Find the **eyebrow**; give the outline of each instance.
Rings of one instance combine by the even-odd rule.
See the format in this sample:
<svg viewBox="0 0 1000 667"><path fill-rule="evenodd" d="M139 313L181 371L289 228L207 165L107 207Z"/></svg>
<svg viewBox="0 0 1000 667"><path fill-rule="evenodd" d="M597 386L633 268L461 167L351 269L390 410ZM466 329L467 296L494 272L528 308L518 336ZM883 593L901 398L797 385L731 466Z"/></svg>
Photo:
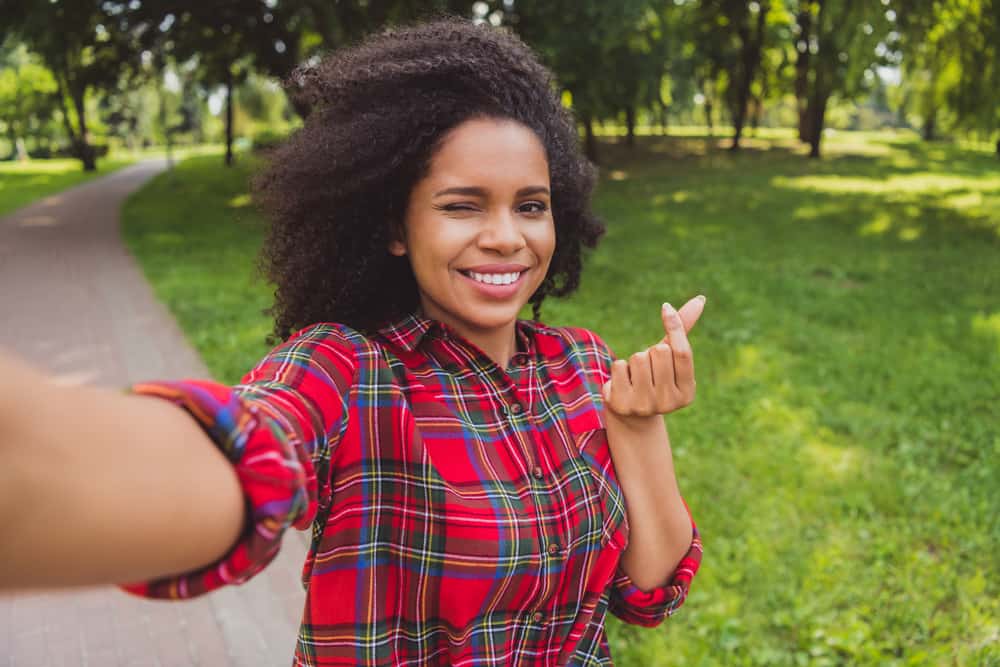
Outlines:
<svg viewBox="0 0 1000 667"><path fill-rule="evenodd" d="M466 187L452 187L436 192L432 197L434 198L446 195L460 195L485 197L487 193L486 189L476 186L468 186ZM536 194L541 194L550 195L549 189L544 186L537 185L521 188L515 193L516 197L521 197Z"/></svg>

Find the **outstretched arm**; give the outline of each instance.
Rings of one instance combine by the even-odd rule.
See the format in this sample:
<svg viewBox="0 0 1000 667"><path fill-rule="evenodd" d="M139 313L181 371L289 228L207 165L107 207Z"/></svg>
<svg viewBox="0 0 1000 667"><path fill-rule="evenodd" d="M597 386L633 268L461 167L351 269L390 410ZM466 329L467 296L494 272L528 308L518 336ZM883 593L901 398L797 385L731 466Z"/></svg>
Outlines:
<svg viewBox="0 0 1000 667"><path fill-rule="evenodd" d="M168 401L90 387L65 387L54 384L44 374L0 352L0 589L66 586L151 579L204 566L222 557L238 538L245 522L244 498L234 468L189 414Z"/></svg>

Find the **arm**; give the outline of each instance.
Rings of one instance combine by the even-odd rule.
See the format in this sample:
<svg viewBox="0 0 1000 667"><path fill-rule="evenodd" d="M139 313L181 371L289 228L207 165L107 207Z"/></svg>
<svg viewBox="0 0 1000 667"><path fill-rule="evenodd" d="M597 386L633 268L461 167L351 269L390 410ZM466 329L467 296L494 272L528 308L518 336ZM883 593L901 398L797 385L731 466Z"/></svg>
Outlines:
<svg viewBox="0 0 1000 667"><path fill-rule="evenodd" d="M665 423L660 414L630 423L614 415L607 415L608 441L617 476L626 500L629 529L629 544L622 556L621 567L639 589L649 591L667 584L692 544L692 522L680 494L675 475L669 439Z"/></svg>
<svg viewBox="0 0 1000 667"><path fill-rule="evenodd" d="M682 603L700 563L701 546L697 531L679 491L674 469L670 443L663 415L688 405L693 401L695 388L692 354L686 335L702 313L704 298L691 300L678 312L664 303L662 315L666 335L660 343L611 365L610 379L603 387L608 442L619 483L625 496L629 529L629 543L620 561L611 608L626 621L654 626Z"/></svg>
<svg viewBox="0 0 1000 667"><path fill-rule="evenodd" d="M233 467L194 420L179 407L164 401L90 387L61 387L50 382L44 375L11 357L0 355L0 525L0 589L76 585L147 579L201 567L221 557L237 539L244 524L244 499Z"/></svg>

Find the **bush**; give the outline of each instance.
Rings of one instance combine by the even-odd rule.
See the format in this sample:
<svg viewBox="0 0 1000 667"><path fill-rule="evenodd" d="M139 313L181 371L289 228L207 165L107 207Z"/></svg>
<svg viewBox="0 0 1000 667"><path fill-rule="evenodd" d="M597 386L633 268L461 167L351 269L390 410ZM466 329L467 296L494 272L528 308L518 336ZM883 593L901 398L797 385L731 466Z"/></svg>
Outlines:
<svg viewBox="0 0 1000 667"><path fill-rule="evenodd" d="M289 135L289 131L281 131L270 129L265 129L255 134L252 141L252 146L254 150L265 150L273 148L285 141Z"/></svg>

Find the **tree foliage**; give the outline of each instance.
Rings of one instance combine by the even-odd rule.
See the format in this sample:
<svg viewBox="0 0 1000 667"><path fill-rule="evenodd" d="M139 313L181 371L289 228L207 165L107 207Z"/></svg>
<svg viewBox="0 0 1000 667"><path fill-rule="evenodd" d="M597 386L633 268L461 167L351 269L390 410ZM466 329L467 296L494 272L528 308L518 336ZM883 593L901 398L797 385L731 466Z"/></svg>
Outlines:
<svg viewBox="0 0 1000 667"><path fill-rule="evenodd" d="M859 99L898 100L900 119L916 118L928 140L947 132L972 132L987 136L1000 131L1000 18L997 0L589 0L217 0L105 0L101 2L5 0L0 33L0 132L23 154L24 137L38 142L53 135L54 122L86 168L94 168L93 125L131 144L169 127L192 137L204 137L206 124L215 130L221 122L206 115L205 100L225 90L224 124L229 164L237 124L244 130L254 124L239 119L286 119L286 107L263 80L294 82L294 66L379 29L447 12L512 29L542 54L578 117L588 154L597 160L595 132L605 120L624 124L627 146L643 121L664 130L671 120L703 120L711 132L720 121L732 124L732 148L738 148L747 128L798 112L798 133L815 157L820 154L823 130L830 121L827 111ZM155 81L184 70L183 103L162 90L160 107L173 109L154 124L149 93L135 90L138 80ZM901 92L887 96L882 76L903 67ZM309 114L309 108L293 94L289 98L298 115ZM765 108L781 109L781 116L764 113ZM843 112L835 112L833 121L843 123Z"/></svg>

